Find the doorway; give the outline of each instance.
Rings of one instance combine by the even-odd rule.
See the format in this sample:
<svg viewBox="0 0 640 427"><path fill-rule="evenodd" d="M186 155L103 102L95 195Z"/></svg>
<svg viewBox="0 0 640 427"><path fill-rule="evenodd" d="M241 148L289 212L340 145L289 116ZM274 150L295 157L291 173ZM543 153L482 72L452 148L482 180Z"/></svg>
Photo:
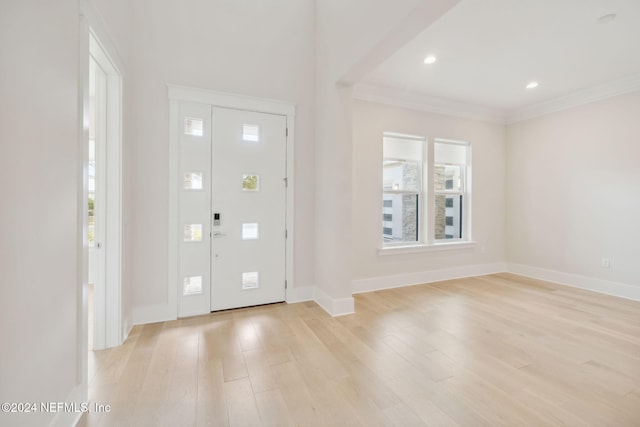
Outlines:
<svg viewBox="0 0 640 427"><path fill-rule="evenodd" d="M121 197L122 101L122 76L107 52L94 33L90 29L89 38L89 125L87 176L87 208L88 212L87 233L89 250L88 257L88 323L89 348L97 350L120 345L122 341L121 310Z"/></svg>
<svg viewBox="0 0 640 427"><path fill-rule="evenodd" d="M221 310L285 301L291 271L292 229L290 144L288 126L292 117L285 113L257 111L253 108L202 103L202 93L198 102L172 99L172 169L172 208L170 226L170 280L176 300L177 317L186 317Z"/></svg>

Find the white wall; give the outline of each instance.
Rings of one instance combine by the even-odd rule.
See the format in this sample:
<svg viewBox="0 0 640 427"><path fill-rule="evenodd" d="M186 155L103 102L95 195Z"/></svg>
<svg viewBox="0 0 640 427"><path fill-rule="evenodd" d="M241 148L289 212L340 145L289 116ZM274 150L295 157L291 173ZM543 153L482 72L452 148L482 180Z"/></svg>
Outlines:
<svg viewBox="0 0 640 427"><path fill-rule="evenodd" d="M640 91L514 124L508 126L507 173L507 255L510 263L615 282L640 287L640 268L637 244L640 228L640 145L637 140L640 133ZM611 269L601 268L601 258L610 258Z"/></svg>
<svg viewBox="0 0 640 427"><path fill-rule="evenodd" d="M355 62L370 51L375 45L381 41L394 26L420 4L421 0L400 0L392 2L387 2L364 0L317 0L316 5L316 21L318 37L317 42L318 56L322 59L318 64L320 73L331 76L334 82L344 75Z"/></svg>
<svg viewBox="0 0 640 427"><path fill-rule="evenodd" d="M131 41L133 36L134 27L133 26L133 6L131 1L125 0L87 0L92 4L94 9L98 12L101 23L108 34L121 60L128 65L133 54Z"/></svg>
<svg viewBox="0 0 640 427"><path fill-rule="evenodd" d="M449 274L470 272L474 274L499 268L505 259L505 239L504 235L505 213L505 130L504 125L417 111L356 100L353 103L353 210L352 215L353 237L353 278L356 291L362 291L368 286L383 287L386 282L390 287L403 280L438 278L447 277L439 274L444 270ZM424 136L430 139L443 138L470 142L472 151L472 239L478 243L474 249L378 256L377 250L381 245L381 228L382 140L384 131ZM428 272L440 272L436 276Z"/></svg>
<svg viewBox="0 0 640 427"><path fill-rule="evenodd" d="M167 295L168 154L169 116L166 83L289 101L297 103L295 153L295 287L314 285L314 183L313 122L314 32L313 0L216 1L204 0L139 0L134 5L132 49L135 53L131 61L131 86L132 106L129 116L131 126L129 186L133 195L130 207L131 219L131 240L133 303L137 309L166 305Z"/></svg>
<svg viewBox="0 0 640 427"><path fill-rule="evenodd" d="M354 83L436 20L461 0L397 0L393 1L377 0L316 0L316 27L317 33L316 46L319 60L317 66L320 80L326 77L332 84L339 80L350 84Z"/></svg>
<svg viewBox="0 0 640 427"><path fill-rule="evenodd" d="M79 12L77 0L41 1L8 0L0 2L0 165L0 340L0 402L68 401L79 380L77 342L78 335L79 245L79 168L78 85ZM47 425L55 415L42 413L8 415L0 412L0 425L33 426Z"/></svg>
<svg viewBox="0 0 640 427"><path fill-rule="evenodd" d="M427 2L416 0L401 0L390 2L359 0L348 1L336 0L317 0L315 4L315 40L316 58L315 79L316 101L315 167L316 185L315 191L316 221L316 300L331 314L345 314L353 311L351 278L353 273L351 258L352 232L350 219L352 206L351 199L352 138L351 121L351 84L356 81L453 6L459 0L439 0Z"/></svg>

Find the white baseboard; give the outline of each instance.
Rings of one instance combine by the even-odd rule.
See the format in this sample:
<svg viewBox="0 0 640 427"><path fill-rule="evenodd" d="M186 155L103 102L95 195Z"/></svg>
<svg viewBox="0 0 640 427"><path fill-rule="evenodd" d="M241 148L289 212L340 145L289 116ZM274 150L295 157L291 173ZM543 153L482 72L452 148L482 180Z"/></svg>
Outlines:
<svg viewBox="0 0 640 427"><path fill-rule="evenodd" d="M519 264L511 263L507 263L507 271L511 273L574 287L614 296L633 300L640 301L640 286L614 282L596 278L551 270Z"/></svg>
<svg viewBox="0 0 640 427"><path fill-rule="evenodd" d="M353 294L375 291L455 279L505 272L510 272L516 274L633 300L640 301L640 286L626 284L535 267L512 263L500 262L496 263L483 264L370 278L352 280ZM334 317L355 313L355 306L353 297L334 299L316 286L303 286L305 287L287 289L286 300L289 304L307 301L314 301L329 314ZM171 310L168 304L133 308L132 323L125 325L125 340L134 325L176 320L175 310Z"/></svg>
<svg viewBox="0 0 640 427"><path fill-rule="evenodd" d="M287 289L286 300L288 304L309 301L314 301L332 316L339 316L354 313L354 301L352 297L337 299L333 299L321 290L314 286L307 286L303 287ZM133 325L138 325L175 320L178 318L168 305L154 305L150 306L137 307L133 309L132 324L129 328L125 338ZM203 313L196 313L193 315L199 315ZM189 313L187 315L181 317L189 317Z"/></svg>
<svg viewBox="0 0 640 427"><path fill-rule="evenodd" d="M292 288L287 289L286 294L286 302L289 304L314 300L315 286L305 286Z"/></svg>
<svg viewBox="0 0 640 427"><path fill-rule="evenodd" d="M355 313L354 306L354 299L351 297L336 299L332 298L322 290L315 286L304 286L306 287L292 288L287 290L286 302L289 304L310 301L314 301L330 315L334 317L351 314Z"/></svg>
<svg viewBox="0 0 640 427"><path fill-rule="evenodd" d="M326 294L324 291L316 287L314 294L314 301L329 314L334 317L351 314L355 313L355 305L353 297L335 299Z"/></svg>
<svg viewBox="0 0 640 427"><path fill-rule="evenodd" d="M71 412L59 411L53 419L50 424L51 427L75 427L84 413L80 411L76 412L70 411ZM88 388L86 384L80 384L75 386L63 402L69 404L76 403L78 408L80 408L80 404L88 402Z"/></svg>
<svg viewBox="0 0 640 427"><path fill-rule="evenodd" d="M507 271L507 264L502 262L497 263L483 264L427 271L401 274L395 275L353 280L352 283L354 294L415 285L455 279L498 273Z"/></svg>
<svg viewBox="0 0 640 427"><path fill-rule="evenodd" d="M133 324L131 320L131 317L128 316L123 323L122 338L122 343L124 343L128 337L133 327Z"/></svg>
<svg viewBox="0 0 640 427"><path fill-rule="evenodd" d="M174 308L173 310L168 304L157 305L134 307L132 316L133 320L133 325L147 324L168 321L177 319L177 315Z"/></svg>

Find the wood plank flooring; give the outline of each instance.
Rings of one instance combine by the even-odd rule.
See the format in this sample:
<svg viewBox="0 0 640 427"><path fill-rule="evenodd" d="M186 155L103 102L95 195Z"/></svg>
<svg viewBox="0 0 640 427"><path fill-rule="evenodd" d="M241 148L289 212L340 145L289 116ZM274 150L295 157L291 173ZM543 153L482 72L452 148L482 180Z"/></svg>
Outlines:
<svg viewBox="0 0 640 427"><path fill-rule="evenodd" d="M356 314L332 319L316 303L282 304L231 311L181 320L135 327L122 347L90 353L90 401L111 405L111 413L86 413L79 426L449 426L640 426L640 303L597 294L505 273L356 295Z"/></svg>

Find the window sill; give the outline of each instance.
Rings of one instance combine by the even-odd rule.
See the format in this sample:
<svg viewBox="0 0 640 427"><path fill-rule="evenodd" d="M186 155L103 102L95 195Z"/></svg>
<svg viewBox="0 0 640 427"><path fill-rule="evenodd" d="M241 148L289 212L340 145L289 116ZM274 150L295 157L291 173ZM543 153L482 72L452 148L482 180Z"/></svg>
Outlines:
<svg viewBox="0 0 640 427"><path fill-rule="evenodd" d="M469 249L475 248L477 246L477 242L471 241L462 241L458 242L452 242L427 244L400 246L391 246L378 249L378 255L381 256L428 252L436 252L456 250Z"/></svg>

